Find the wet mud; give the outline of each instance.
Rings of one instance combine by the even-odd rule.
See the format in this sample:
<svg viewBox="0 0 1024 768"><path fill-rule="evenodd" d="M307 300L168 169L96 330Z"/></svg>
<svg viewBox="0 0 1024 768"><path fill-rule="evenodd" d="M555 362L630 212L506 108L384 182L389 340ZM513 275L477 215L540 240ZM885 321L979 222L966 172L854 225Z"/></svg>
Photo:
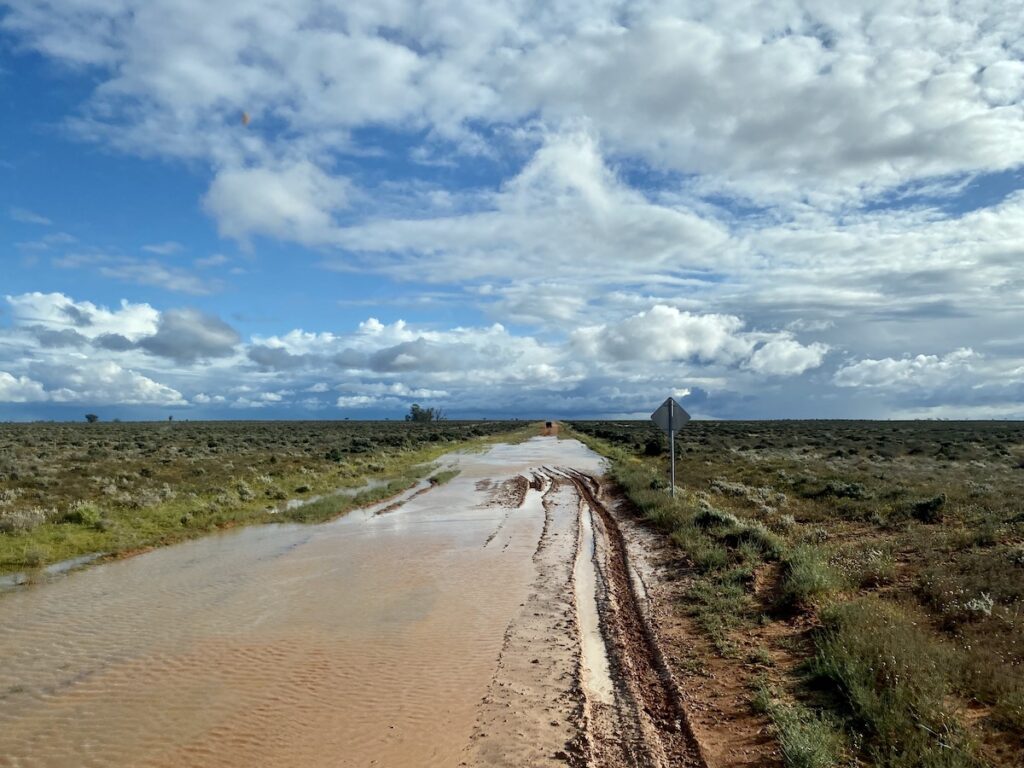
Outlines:
<svg viewBox="0 0 1024 768"><path fill-rule="evenodd" d="M0 766L403 766L701 766L706 764L692 734L678 687L663 659L642 580L599 482L602 460L577 442L543 437L455 459L461 474L442 486L415 489L396 499L317 526L271 525L233 531L97 566L55 582L30 586L0 597Z"/></svg>

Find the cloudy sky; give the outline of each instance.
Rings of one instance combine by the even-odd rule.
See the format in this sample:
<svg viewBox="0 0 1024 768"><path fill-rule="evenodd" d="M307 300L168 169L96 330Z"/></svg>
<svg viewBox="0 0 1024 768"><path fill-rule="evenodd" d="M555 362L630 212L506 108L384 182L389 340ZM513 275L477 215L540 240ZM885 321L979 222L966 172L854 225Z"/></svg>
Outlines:
<svg viewBox="0 0 1024 768"><path fill-rule="evenodd" d="M400 418L412 402L443 407L453 416L643 416L671 392L697 417L1024 418L1024 3L833 0L753 4L728 0L527 2L267 0L0 0L0 419L79 418L87 410L124 418Z"/></svg>

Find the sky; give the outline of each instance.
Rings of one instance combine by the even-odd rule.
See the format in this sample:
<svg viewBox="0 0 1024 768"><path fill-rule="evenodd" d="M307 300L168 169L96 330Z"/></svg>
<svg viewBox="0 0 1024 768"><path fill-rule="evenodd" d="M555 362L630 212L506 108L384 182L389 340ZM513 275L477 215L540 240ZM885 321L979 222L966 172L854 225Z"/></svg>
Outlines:
<svg viewBox="0 0 1024 768"><path fill-rule="evenodd" d="M696 418L1024 418L1024 2L848 1L746 3L730 0L528 2L261 0L0 0L0 419L131 419L401 418L413 402L444 409L450 417L643 418L671 394Z"/></svg>

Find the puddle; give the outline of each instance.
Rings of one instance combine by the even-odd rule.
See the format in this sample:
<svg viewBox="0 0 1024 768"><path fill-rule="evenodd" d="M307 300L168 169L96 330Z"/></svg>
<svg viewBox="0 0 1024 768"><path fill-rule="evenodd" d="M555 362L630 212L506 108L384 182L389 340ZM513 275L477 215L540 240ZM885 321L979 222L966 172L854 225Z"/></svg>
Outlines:
<svg viewBox="0 0 1024 768"><path fill-rule="evenodd" d="M289 511L326 498L343 497L353 498L359 494L387 486L394 478L371 478L359 486L355 487L338 489L329 493L290 499L273 506L268 510L274 513Z"/></svg>
<svg viewBox="0 0 1024 768"><path fill-rule="evenodd" d="M29 578L27 574L22 572L17 572L12 574L0 575L0 591L10 590L29 583Z"/></svg>
<svg viewBox="0 0 1024 768"><path fill-rule="evenodd" d="M60 575L64 574L70 571L88 564L104 556L106 553L99 552L83 555L52 564L43 569L44 573L51 576Z"/></svg>
<svg viewBox="0 0 1024 768"><path fill-rule="evenodd" d="M592 511L584 504L580 514L580 540L574 570L577 615L581 640L581 654L582 684L590 700L610 705L614 703L614 691L605 643L601 633L597 601L598 587L598 577L595 562L596 544L593 530Z"/></svg>
<svg viewBox="0 0 1024 768"><path fill-rule="evenodd" d="M0 765L22 768L78 766L181 766L234 768L244 766L457 766L472 732L475 713L497 663L506 627L527 597L538 570L532 559L545 520L534 498L520 512L485 503L486 493L475 488L480 479L499 481L544 465L566 465L597 472L602 460L579 443L537 437L518 446L499 445L482 454L459 455L453 460L461 475L419 496L426 480L401 496L408 503L383 515L393 499L321 525L280 524L242 528L108 563L4 594L0 606ZM507 516L494 546L483 545Z"/></svg>
<svg viewBox="0 0 1024 768"><path fill-rule="evenodd" d="M76 569L84 566L106 555L104 552L87 554L48 565L33 577L28 572L18 572L0 576L0 592L15 589L41 579L52 578L66 574Z"/></svg>

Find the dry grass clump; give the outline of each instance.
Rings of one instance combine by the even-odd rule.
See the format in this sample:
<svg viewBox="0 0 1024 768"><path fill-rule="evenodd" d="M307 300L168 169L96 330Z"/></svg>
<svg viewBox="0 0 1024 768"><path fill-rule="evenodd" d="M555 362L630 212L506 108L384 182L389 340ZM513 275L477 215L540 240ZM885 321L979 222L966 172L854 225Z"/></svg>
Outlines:
<svg viewBox="0 0 1024 768"><path fill-rule="evenodd" d="M13 509L0 509L0 533L7 534L15 534L29 532L49 521L54 519L58 514L56 509L52 508L45 509L35 506Z"/></svg>
<svg viewBox="0 0 1024 768"><path fill-rule="evenodd" d="M870 589L892 584L897 574L897 564L891 545L885 542L878 542L868 548L856 542L832 556L831 564L842 573L847 581L865 589Z"/></svg>

